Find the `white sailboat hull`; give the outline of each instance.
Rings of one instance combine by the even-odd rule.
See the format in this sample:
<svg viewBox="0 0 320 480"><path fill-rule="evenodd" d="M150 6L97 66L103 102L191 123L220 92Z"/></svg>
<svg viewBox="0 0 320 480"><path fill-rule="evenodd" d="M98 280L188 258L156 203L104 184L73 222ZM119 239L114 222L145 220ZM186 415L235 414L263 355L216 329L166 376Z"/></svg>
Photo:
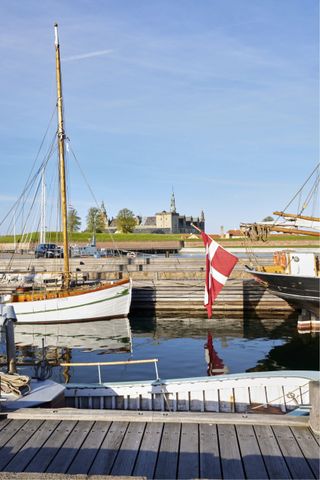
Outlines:
<svg viewBox="0 0 320 480"><path fill-rule="evenodd" d="M125 282L120 282L105 288L88 290L86 293L82 292L78 294L62 297L32 301L22 302L8 301L3 305L11 305L14 309L18 323L52 323L75 322L102 319L121 317L126 317L130 309L132 289L131 280Z"/></svg>

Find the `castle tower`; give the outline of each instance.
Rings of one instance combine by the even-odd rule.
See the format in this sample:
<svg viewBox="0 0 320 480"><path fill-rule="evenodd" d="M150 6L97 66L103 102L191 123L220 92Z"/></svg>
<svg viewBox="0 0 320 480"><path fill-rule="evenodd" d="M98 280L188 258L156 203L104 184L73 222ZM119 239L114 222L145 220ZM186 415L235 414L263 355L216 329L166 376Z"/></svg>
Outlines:
<svg viewBox="0 0 320 480"><path fill-rule="evenodd" d="M171 200L170 209L171 213L176 213L176 209L175 198L174 193L172 190Z"/></svg>

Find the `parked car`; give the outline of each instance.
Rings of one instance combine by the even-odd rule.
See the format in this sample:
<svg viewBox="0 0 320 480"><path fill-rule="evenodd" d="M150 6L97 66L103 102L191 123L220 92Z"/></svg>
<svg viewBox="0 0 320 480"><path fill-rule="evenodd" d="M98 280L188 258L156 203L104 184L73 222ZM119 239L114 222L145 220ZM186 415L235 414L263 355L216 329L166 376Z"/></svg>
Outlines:
<svg viewBox="0 0 320 480"><path fill-rule="evenodd" d="M55 244L49 243L43 243L45 244L40 244L36 246L35 253L35 258L41 258L39 257L48 258L63 258L63 248Z"/></svg>

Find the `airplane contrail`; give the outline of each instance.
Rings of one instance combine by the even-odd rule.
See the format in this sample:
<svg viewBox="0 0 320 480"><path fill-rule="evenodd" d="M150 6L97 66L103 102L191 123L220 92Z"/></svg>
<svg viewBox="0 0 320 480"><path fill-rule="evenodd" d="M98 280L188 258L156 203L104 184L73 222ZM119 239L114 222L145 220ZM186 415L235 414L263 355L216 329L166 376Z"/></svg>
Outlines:
<svg viewBox="0 0 320 480"><path fill-rule="evenodd" d="M104 50L86 53L63 58L63 61L69 61L80 60L98 56L107 55L113 52L114 51L110 49L108 50Z"/></svg>

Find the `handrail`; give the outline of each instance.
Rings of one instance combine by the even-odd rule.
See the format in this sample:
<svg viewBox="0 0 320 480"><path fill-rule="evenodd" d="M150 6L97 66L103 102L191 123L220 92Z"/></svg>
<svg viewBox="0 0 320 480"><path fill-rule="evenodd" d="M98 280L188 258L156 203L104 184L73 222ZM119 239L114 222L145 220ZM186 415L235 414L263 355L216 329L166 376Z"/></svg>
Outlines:
<svg viewBox="0 0 320 480"><path fill-rule="evenodd" d="M158 359L145 359L143 360L131 360L125 361L105 362L91 362L65 363L61 363L60 366L99 366L97 365L104 366L111 365L132 364L136 364L149 363L158 362Z"/></svg>
<svg viewBox="0 0 320 480"><path fill-rule="evenodd" d="M159 377L157 365L158 359L145 359L141 360L130 360L124 361L102 362L86 362L64 363L60 363L60 366L65 367L83 366L87 367L88 366L97 366L98 368L99 384L101 384L102 383L101 378L101 372L100 367L103 366L125 365L136 364L154 363L155 368L156 380L159 380Z"/></svg>

